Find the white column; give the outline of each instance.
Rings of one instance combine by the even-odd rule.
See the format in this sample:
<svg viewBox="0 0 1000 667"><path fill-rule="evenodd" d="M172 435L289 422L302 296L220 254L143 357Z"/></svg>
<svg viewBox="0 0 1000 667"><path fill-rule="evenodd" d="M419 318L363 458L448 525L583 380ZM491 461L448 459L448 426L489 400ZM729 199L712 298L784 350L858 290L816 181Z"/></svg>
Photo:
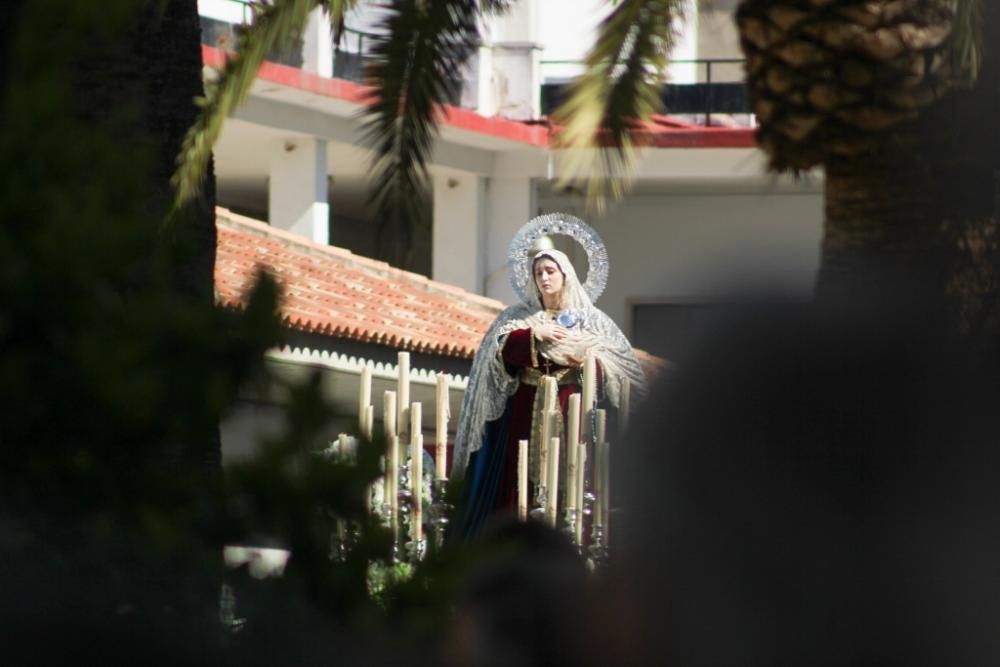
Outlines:
<svg viewBox="0 0 1000 667"><path fill-rule="evenodd" d="M492 28L492 104L486 103L482 104L483 111L509 118L522 120L539 118L540 114L540 60L541 46L538 41L538 16L536 0L522 0L501 16L494 18Z"/></svg>
<svg viewBox="0 0 1000 667"><path fill-rule="evenodd" d="M484 179L474 173L450 170L435 170L432 175L433 191L432 278L459 287L473 293L482 293L482 245L481 226L484 198Z"/></svg>
<svg viewBox="0 0 1000 667"><path fill-rule="evenodd" d="M518 230L537 214L536 184L532 178L509 178L494 177L487 180L486 189L485 280L482 288L485 295L498 299L506 304L515 303L516 297L511 287L507 264L508 249L511 241Z"/></svg>
<svg viewBox="0 0 1000 667"><path fill-rule="evenodd" d="M329 243L329 215L327 165L327 147L325 141L311 138L295 138L282 141L277 145L270 164L269 183L269 220L272 225L306 237L317 243L325 245Z"/></svg>
<svg viewBox="0 0 1000 667"><path fill-rule="evenodd" d="M333 74L333 52L332 31L329 18L320 7L311 12L303 35L303 60L302 69L330 79Z"/></svg>

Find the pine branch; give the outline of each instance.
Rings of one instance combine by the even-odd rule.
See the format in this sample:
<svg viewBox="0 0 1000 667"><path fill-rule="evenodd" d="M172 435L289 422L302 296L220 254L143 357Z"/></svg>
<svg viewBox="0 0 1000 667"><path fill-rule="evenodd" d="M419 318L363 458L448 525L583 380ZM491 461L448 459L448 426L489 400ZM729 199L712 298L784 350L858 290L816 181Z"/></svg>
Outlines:
<svg viewBox="0 0 1000 667"><path fill-rule="evenodd" d="M561 129L557 137L558 145L566 150L561 185L578 178L586 181L589 201L599 208L604 205L605 187L609 186L613 196L620 197L635 157L634 134L661 105L660 93L669 54L674 44L676 24L682 17L682 0L621 0L599 27L598 38L585 60L585 71L570 85L568 98L552 116Z"/></svg>
<svg viewBox="0 0 1000 667"><path fill-rule="evenodd" d="M437 129L442 105L453 102L461 91L463 66L479 44L478 22L479 8L478 0L398 0L389 7L381 26L380 36L371 53L375 61L367 73L374 92L368 102L363 130L364 141L375 152L372 200L377 205L380 243L392 235L396 250L412 245L413 230L425 222L430 184L427 163ZM397 263L402 258L394 253Z"/></svg>

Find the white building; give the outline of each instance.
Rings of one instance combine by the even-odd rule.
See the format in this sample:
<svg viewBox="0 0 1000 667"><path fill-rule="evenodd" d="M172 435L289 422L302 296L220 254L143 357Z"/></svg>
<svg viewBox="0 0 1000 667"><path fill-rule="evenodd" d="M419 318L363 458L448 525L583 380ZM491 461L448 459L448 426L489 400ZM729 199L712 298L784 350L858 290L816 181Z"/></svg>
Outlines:
<svg viewBox="0 0 1000 667"><path fill-rule="evenodd" d="M819 260L822 201L819 177L797 181L769 176L745 118L718 127L731 118L718 109L680 109L682 122L664 118L651 129L651 147L642 152L631 194L599 215L588 212L580 194L555 187L562 169L560 155L549 147L549 130L541 122L544 96L578 69L605 4L593 0L520 0L513 12L484 26L485 42L470 67L460 106L449 108L433 158L433 225L417 235L415 271L470 292L510 303L512 296L505 265L508 243L517 229L536 214L563 211L586 218L604 238L611 260L610 282L599 304L639 346L668 357L678 349L692 320L750 287L761 286L795 295L810 294ZM370 33L377 31L377 11L364 2L348 19L344 43L335 51L325 19L317 12L301 42L275 57L290 64L265 64L248 101L227 124L215 152L219 204L322 244L338 246L369 257L375 253L373 215L366 206L369 154L359 143L359 116L364 89L357 81ZM692 7L676 59L739 58L730 17L734 0L718 0L700 13ZM218 67L231 26L249 18L241 0L201 0L205 66ZM671 72L676 100L707 89L708 62L677 62ZM714 61L711 76L714 95L739 92L739 63ZM714 120L712 128L694 124Z"/></svg>

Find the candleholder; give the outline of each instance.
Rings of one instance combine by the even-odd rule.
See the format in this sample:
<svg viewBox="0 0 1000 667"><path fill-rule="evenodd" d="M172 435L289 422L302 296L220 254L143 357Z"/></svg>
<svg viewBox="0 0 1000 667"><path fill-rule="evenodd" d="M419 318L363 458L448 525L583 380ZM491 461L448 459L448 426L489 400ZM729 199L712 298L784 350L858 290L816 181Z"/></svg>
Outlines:
<svg viewBox="0 0 1000 667"><path fill-rule="evenodd" d="M604 543L604 529L602 524L594 524L591 534L591 543L588 550L589 557L596 567L600 568L606 565L608 553L606 545Z"/></svg>
<svg viewBox="0 0 1000 667"><path fill-rule="evenodd" d="M544 484L538 483L535 488L536 493L535 495L534 508L530 510L529 514L532 519L540 521L544 521L546 514L548 501L546 487Z"/></svg>
<svg viewBox="0 0 1000 667"><path fill-rule="evenodd" d="M443 547L445 537L449 521L449 515L453 507L448 501L447 494L447 479L442 478L435 481L433 485L433 501L430 507L431 520L435 530L435 547L439 548Z"/></svg>
<svg viewBox="0 0 1000 667"><path fill-rule="evenodd" d="M567 509L564 514L563 531L565 533L570 537L571 542L576 543L577 522L581 520L576 509Z"/></svg>
<svg viewBox="0 0 1000 667"><path fill-rule="evenodd" d="M419 540L412 540L408 542L406 546L407 559L411 564L416 564L423 560L426 554L427 546L427 539L421 539Z"/></svg>
<svg viewBox="0 0 1000 667"><path fill-rule="evenodd" d="M348 535L346 523L345 519L337 519L335 527L330 536L330 558L335 561L342 562L346 560L348 552Z"/></svg>
<svg viewBox="0 0 1000 667"><path fill-rule="evenodd" d="M407 479L407 465L400 465L400 485L397 492L398 506L398 515L393 537L393 554L394 562L406 561L406 551L405 547L410 532L409 528L411 520L411 510L410 501L412 494L403 482Z"/></svg>

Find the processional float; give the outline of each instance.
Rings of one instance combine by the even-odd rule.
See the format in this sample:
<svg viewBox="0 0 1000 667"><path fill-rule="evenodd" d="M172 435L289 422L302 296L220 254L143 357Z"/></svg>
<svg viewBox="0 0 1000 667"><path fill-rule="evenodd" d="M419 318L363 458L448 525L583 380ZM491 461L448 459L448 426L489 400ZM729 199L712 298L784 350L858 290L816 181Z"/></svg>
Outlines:
<svg viewBox="0 0 1000 667"><path fill-rule="evenodd" d="M583 362L581 391L569 395L565 423L558 405L558 386L555 377L545 376L541 385L543 409L541 435L537 444L539 464L533 499L529 497L529 440L518 442L518 515L521 520L538 520L565 531L581 552L599 566L606 561L610 518L610 442L607 437L607 412L597 407L597 375L595 358L588 355ZM452 505L447 493L447 452L449 412L449 379L443 372L436 375L434 470L424 473L423 404L410 401L410 357L408 352L398 352L396 390L383 393L383 423L385 444L381 500L372 488L370 497L393 536L395 559L410 563L424 559L428 546L424 523L431 528L434 546L443 544ZM565 214L551 214L537 217L522 228L511 243L508 264L513 290L524 300L532 279L530 253L542 236L566 235L578 242L587 253L589 267L584 289L593 303L606 286L608 271L607 253L598 233L581 220ZM373 439L372 368L364 366L361 375L357 429L363 439ZM620 389L618 433L625 433L630 409L630 383L625 378ZM341 436L341 454L350 450L352 439ZM340 549L350 540L340 539ZM425 500L429 502L428 513L424 513Z"/></svg>

